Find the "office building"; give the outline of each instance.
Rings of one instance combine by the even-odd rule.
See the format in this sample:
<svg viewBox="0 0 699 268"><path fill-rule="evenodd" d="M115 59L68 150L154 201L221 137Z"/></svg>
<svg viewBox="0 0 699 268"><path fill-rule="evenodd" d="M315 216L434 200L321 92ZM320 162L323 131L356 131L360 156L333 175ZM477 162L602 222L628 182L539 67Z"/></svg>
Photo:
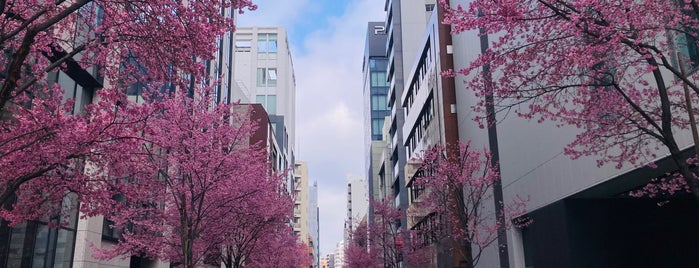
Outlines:
<svg viewBox="0 0 699 268"><path fill-rule="evenodd" d="M239 90L233 92L232 100L247 99L252 102L262 104L269 116L278 143L281 149L281 170L286 170L294 166L295 160L295 100L295 80L293 64L285 29L281 27L236 27L234 47L235 53L234 75L235 85ZM288 181L288 191L294 190L293 174L289 174Z"/></svg>
<svg viewBox="0 0 699 268"><path fill-rule="evenodd" d="M327 267L330 268L334 268L335 266L335 260L334 253L329 253L328 255L327 253L324 259L327 261Z"/></svg>
<svg viewBox="0 0 699 268"><path fill-rule="evenodd" d="M439 76L441 71L451 69L449 61L453 60L453 69L465 68L481 51L481 40L476 30L454 35L442 25L438 6L432 1L407 1L389 0L384 3L387 13L388 101L391 112L389 123L389 151L392 156L402 148L406 151L391 158L394 163L379 168L379 173L392 168L399 187L393 187L397 206L409 209L421 190L411 186L418 163L408 162L417 152L435 144L471 140L473 148L490 148L493 143L499 147L499 164L505 204L520 197L529 198L526 216L532 224L507 230L507 247L500 247L497 240L484 250L477 267L589 267L611 266L616 267L667 266L678 267L697 261L691 251L696 248L696 234L690 231L699 221L694 212L698 207L689 197L681 196L668 200L629 197L629 192L643 186L651 179L674 169L667 157L657 158L658 168L624 166L618 169L611 165L597 166L595 155L571 160L562 150L580 130L570 127L557 127L551 122L540 123L515 116L498 117L497 135L493 135L473 121L473 107L481 99L465 86L464 76L452 81ZM407 215L403 228L414 228L422 224L425 215ZM688 130L677 134L680 145L689 154L691 142ZM435 256L433 265L440 267L455 265L460 260ZM452 7L467 6L470 1L449 1ZM495 213L493 204L488 204L487 211ZM409 192L406 200L402 199L402 192ZM401 163L401 155L407 159ZM656 246L663 243L662 250Z"/></svg>
<svg viewBox="0 0 699 268"><path fill-rule="evenodd" d="M310 236L313 243L313 257L314 267L320 267L320 251L319 244L320 246L319 221L318 193L318 185L315 180L310 188L309 195L309 203L308 207L309 211L308 213L309 217L308 223Z"/></svg>
<svg viewBox="0 0 699 268"><path fill-rule="evenodd" d="M312 196L309 185L309 176L307 163L303 162L297 162L295 165L294 180L294 191L295 197L293 225L293 231L298 237L300 242L304 243L307 247L309 256L314 260L312 265L315 265L315 261L318 257L318 253L317 249L319 245L311 229L314 228L313 232L317 233L318 226L317 219L311 219L312 215L317 217L317 205L311 210L310 201ZM317 191L314 195L317 203ZM312 212L313 209L316 213Z"/></svg>
<svg viewBox="0 0 699 268"><path fill-rule="evenodd" d="M345 230L345 240L348 240L348 232L355 229L359 224L367 215L369 205L367 191L367 184L364 176L348 175L347 178L347 216Z"/></svg>
<svg viewBox="0 0 699 268"><path fill-rule="evenodd" d="M387 68L387 74L388 92L387 99L390 110L390 126L389 131L391 138L390 146L391 154L392 173L393 178L389 178L389 183L392 190L393 199L397 207L404 211L408 208L408 194L406 188L406 179L403 171L407 161L406 149L403 145L407 134L403 132L405 113L400 99L405 87L406 72L412 67L412 59L416 58L418 52L421 48L420 44L430 13L434 6L435 1L413 1L387 0L384 7L387 16L386 21L387 42L386 53L388 57ZM405 229L407 225L406 219L404 215L399 227Z"/></svg>
<svg viewBox="0 0 699 268"><path fill-rule="evenodd" d="M343 240L337 244L336 249L333 255L332 261L333 267L338 268L344 268L345 266L345 241Z"/></svg>
<svg viewBox="0 0 699 268"><path fill-rule="evenodd" d="M368 193L369 199L379 201L383 199L380 187L386 183L379 180L378 175L381 154L387 145L383 138L382 132L385 118L390 115L390 111L387 105L387 100L388 84L386 74L387 57L386 56L386 44L387 36L384 22L369 22L367 28L366 40L363 64L362 68L364 81L363 85L365 140L365 168L367 172ZM373 207L369 206L368 221L371 222L373 218Z"/></svg>

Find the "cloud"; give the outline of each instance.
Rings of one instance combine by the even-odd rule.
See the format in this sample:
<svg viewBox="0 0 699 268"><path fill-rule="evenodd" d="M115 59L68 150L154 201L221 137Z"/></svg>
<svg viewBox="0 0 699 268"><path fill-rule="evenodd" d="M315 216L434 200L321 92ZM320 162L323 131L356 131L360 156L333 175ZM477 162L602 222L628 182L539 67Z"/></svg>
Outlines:
<svg viewBox="0 0 699 268"><path fill-rule="evenodd" d="M382 21L385 17L382 1L370 0L350 1L343 15L328 18L326 22L318 22L326 26L310 32L304 39L301 52L295 59L295 70L297 78L297 132L300 149L299 158L308 163L311 180L317 180L319 184L320 236L321 253L326 254L332 252L338 242L342 239L344 222L346 215L346 175L350 173L355 174L364 174L364 156L363 87L362 64L365 45L367 21Z"/></svg>
<svg viewBox="0 0 699 268"><path fill-rule="evenodd" d="M307 13L311 10L315 10L314 5L312 5L310 0L278 1L280 0L256 0L252 2L257 5L258 9L254 11L248 11L246 10L244 14L238 16L238 24L241 26L258 26L262 27L267 26L277 26L281 25L287 27L292 27L297 21L301 20L303 15Z"/></svg>
<svg viewBox="0 0 699 268"><path fill-rule="evenodd" d="M269 0L256 0L259 10L239 16L239 26L283 26L287 28L295 67L297 100L296 106L297 160L308 162L310 181L318 181L320 220L320 247L323 254L333 252L337 243L342 239L344 222L346 215L346 174L364 174L364 141L362 67L367 21L384 21L383 0L333 0L317 1L303 0L291 1Z"/></svg>

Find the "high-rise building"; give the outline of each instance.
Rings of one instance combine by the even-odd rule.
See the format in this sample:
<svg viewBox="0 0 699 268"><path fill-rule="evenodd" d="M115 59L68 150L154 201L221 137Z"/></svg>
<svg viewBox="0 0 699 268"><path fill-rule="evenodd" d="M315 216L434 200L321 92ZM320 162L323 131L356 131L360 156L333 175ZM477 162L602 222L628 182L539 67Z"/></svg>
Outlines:
<svg viewBox="0 0 699 268"><path fill-rule="evenodd" d="M348 239L347 235L350 230L354 230L363 219L367 216L367 212L369 207L367 191L367 184L364 176L348 175L347 178L347 215L345 239Z"/></svg>
<svg viewBox="0 0 699 268"><path fill-rule="evenodd" d="M405 88L406 80L406 73L412 68L412 60L416 58L421 47L421 40L429 17L436 1L419 1L385 0L385 9L387 13L386 24L387 38L386 55L388 55L387 70L388 95L387 99L390 110L390 125L389 132L391 136L391 167L393 177L390 182L396 206L404 211L408 205L408 194L406 188L406 179L403 171L407 161L406 149L404 145L405 137L408 133L404 133L403 125L405 120L405 112L400 99ZM406 228L406 217L401 220L401 228Z"/></svg>
<svg viewBox="0 0 699 268"><path fill-rule="evenodd" d="M310 237L313 242L313 257L314 267L320 267L320 255L319 240L320 236L319 231L319 218L318 195L318 185L315 180L313 184L310 188L309 193L309 198L308 213L309 217L308 221Z"/></svg>
<svg viewBox="0 0 699 268"><path fill-rule="evenodd" d="M294 189L295 199L293 225L292 223L294 233L298 236L299 241L307 245L309 255L314 261L312 265L315 265L318 253L315 249L318 248L318 242L314 239L314 235L311 231L311 227L315 226L317 231L317 220L313 220L313 224L311 217L310 196L308 165L304 162L298 162L295 164L294 181ZM313 210L317 211L317 207Z"/></svg>
<svg viewBox="0 0 699 268"><path fill-rule="evenodd" d="M342 240L337 244L335 252L333 255L333 267L338 268L344 268L345 266L345 242L346 241Z"/></svg>
<svg viewBox="0 0 699 268"><path fill-rule="evenodd" d="M237 27L234 40L235 62L234 70L235 86L241 90L233 92L232 100L245 99L261 104L265 107L274 130L277 142L282 150L281 163L278 163L282 171L294 166L295 160L295 100L295 78L293 64L285 29L281 27ZM288 178L288 191L294 189L293 175L291 173Z"/></svg>
<svg viewBox="0 0 699 268"><path fill-rule="evenodd" d="M330 268L334 268L335 266L335 255L334 253L330 253L326 255L327 263L327 267Z"/></svg>
<svg viewBox="0 0 699 268"><path fill-rule="evenodd" d="M435 227L433 223L438 221L439 216L431 211L426 211L419 206L428 190L421 186L415 184L416 179L423 173L418 170L421 163L415 161L423 151L437 145L456 146L459 142L456 106L455 79L451 77L442 77L441 72L453 69L452 44L450 26L442 23L444 19L444 9L440 6L431 9L431 14L421 40L417 56L412 62L411 68L405 72L405 88L399 102L406 111L405 121L402 127L405 139L403 144L406 149L409 160L404 170L406 178L406 184L409 194L409 205L407 211L407 227L412 230L428 230ZM422 241L422 245L412 245L416 247L429 247L433 253L432 261L435 266L442 267L451 267L460 262L458 252L449 252L450 248L440 245L448 245L450 241L436 241L429 239L416 239Z"/></svg>
<svg viewBox="0 0 699 268"><path fill-rule="evenodd" d="M387 105L388 84L386 74L387 67L386 44L387 38L385 22L369 22L367 28L365 49L362 69L364 78L363 88L364 102L365 149L366 150L365 165L366 175L368 186L368 195L370 200L379 200L383 199L380 187L385 183L379 180L378 176L381 154L387 145L383 138L382 132L385 118L390 115L390 111ZM368 221L372 222L373 216L373 208L369 206Z"/></svg>
<svg viewBox="0 0 699 268"><path fill-rule="evenodd" d="M414 1L386 0L385 7L387 12L388 102L390 108L388 153L392 158L379 168L379 176L390 169L395 180L392 188L397 206L409 210L412 203L420 201L421 189L412 186L418 164L408 161L419 151L435 144L444 144L458 141L472 141L472 148L499 148L495 155L500 171L505 204L524 196L529 198L527 218L533 223L521 228L509 228L504 247L495 240L480 256L478 267L531 267L670 266L679 266L696 261L695 255L685 254L675 258L669 256L696 247L696 243L681 242L687 237L697 237L686 227L699 222L695 212L698 208L693 199L681 195L660 208L656 198L629 198L629 192L643 186L651 179L674 169L667 157L649 160L657 161L658 169L623 166L620 170L610 165L598 167L594 157L582 157L572 161L562 150L581 131L574 128L558 128L553 124L511 116L498 117L497 134L481 128L473 120L473 107L481 99L468 89L463 79L450 80L439 75L442 70L465 68L484 48L480 45L487 44L475 30L455 35L451 34L447 25L441 25L442 15L435 1ZM424 229L427 214L408 214L402 228ZM460 260L451 256L436 256L434 266L456 266ZM678 135L682 147L690 155L691 139L685 133ZM683 237L676 240L662 240L667 249L647 251L657 245L658 237ZM464 0L447 1L454 9L458 5L466 6L472 1ZM495 214L494 203L487 203L484 212Z"/></svg>

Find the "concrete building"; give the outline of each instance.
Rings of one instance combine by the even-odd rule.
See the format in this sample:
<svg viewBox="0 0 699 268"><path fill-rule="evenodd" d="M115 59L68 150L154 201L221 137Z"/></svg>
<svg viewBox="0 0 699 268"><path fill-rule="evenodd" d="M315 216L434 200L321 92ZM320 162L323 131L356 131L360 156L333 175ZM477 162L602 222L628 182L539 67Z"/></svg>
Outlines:
<svg viewBox="0 0 699 268"><path fill-rule="evenodd" d="M334 253L328 253L325 258L327 261L327 267L332 268L336 267L335 266L335 257Z"/></svg>
<svg viewBox="0 0 699 268"><path fill-rule="evenodd" d="M387 36L386 55L388 56L387 69L388 95L387 99L390 110L390 154L391 162L390 173L393 177L388 180L396 207L404 211L408 208L408 193L405 187L406 183L406 178L403 171L407 162L406 148L403 146L407 133L402 132L405 118L405 112L400 102L406 82L406 73L412 66L412 61L416 56L421 47L420 42L430 14L436 1L416 1L386 0L384 6L387 16L385 21ZM407 225L407 219L404 215L399 227L405 229Z"/></svg>
<svg viewBox="0 0 699 268"><path fill-rule="evenodd" d="M345 238L347 240L347 232L356 228L362 219L366 217L369 206L367 191L367 185L364 176L347 175L347 214Z"/></svg>
<svg viewBox="0 0 699 268"><path fill-rule="evenodd" d="M326 257L322 257L321 259L320 257L319 266L321 268L329 268L329 266L328 259Z"/></svg>
<svg viewBox="0 0 699 268"><path fill-rule="evenodd" d="M404 170L406 178L406 187L409 193L409 202L407 220L407 227L412 230L427 230L435 220L436 214L418 209L418 203L423 202L421 198L426 189L413 183L422 174L419 170L419 163L412 159L418 158L420 153L438 144L450 146L455 146L459 140L456 110L455 79L441 76L442 72L454 68L451 47L451 30L449 26L441 23L444 19L443 8L436 5L430 12L430 16L421 40L419 41L420 47L410 69L405 71L405 87L399 101L406 113L404 123L402 127L405 139L403 144L406 148L409 160ZM433 265L440 267L450 267L458 264L458 253L451 253L445 243L422 244L433 249ZM431 241L428 239L418 239L422 241Z"/></svg>
<svg viewBox="0 0 699 268"><path fill-rule="evenodd" d="M300 241L308 246L308 252L313 261L312 267L317 267L317 263L319 256L319 245L317 236L318 232L317 205L312 208L310 200L313 194L317 204L317 187L316 188L316 193L312 194L309 185L309 180L308 165L304 162L298 162L295 164L294 181L294 189L296 198L294 208L293 228L294 232L298 237ZM315 219L310 217L315 215Z"/></svg>
<svg viewBox="0 0 699 268"><path fill-rule="evenodd" d="M410 1L386 0L385 5L387 11L388 100L391 111L389 123L389 150L393 163L379 167L379 173L392 169L398 186L393 188L397 206L409 209L411 203L419 201L420 189L411 186L416 170L410 162L401 160L402 154L409 160L417 152L434 144L471 140L473 148L493 148L490 144L497 144L505 204L520 197L529 197L527 216L533 223L521 229L513 228L506 233L507 247L498 247L497 240L482 253L478 267L676 267L689 266L697 261L691 251L696 248L697 233L690 230L699 220L692 212L699 208L690 198L681 196L660 208L657 199L628 199L628 192L637 189L652 179L674 169L666 157L656 158L659 168L638 168L628 165L618 169L609 165L598 167L594 156L571 160L562 150L580 131L571 127L557 127L551 123L539 123L514 116L498 117L497 134L493 135L473 121L473 107L479 99L465 85L463 76L451 82L438 75L442 70L463 68L481 52L481 40L476 31L452 35L441 24L438 8L433 1ZM408 215L402 226L412 228L420 225L425 215ZM688 148L692 142L687 130L676 135L682 148ZM434 266L451 267L456 259L436 256ZM470 1L452 1L451 6L466 6ZM496 213L490 203L489 212ZM403 192L410 192L403 200Z"/></svg>
<svg viewBox="0 0 699 268"><path fill-rule="evenodd" d="M295 189L294 189L296 198L295 200L293 225L294 233L305 243L310 234L308 229L309 209L308 210L309 200L308 175L308 165L304 162L298 162L295 164L294 181Z"/></svg>
<svg viewBox="0 0 699 268"><path fill-rule="evenodd" d="M334 254L333 255L333 267L338 268L345 268L345 241L343 240L338 243Z"/></svg>
<svg viewBox="0 0 699 268"><path fill-rule="evenodd" d="M232 100L246 99L263 105L268 113L276 134L277 142L282 149L282 161L279 166L284 170L293 166L295 162L295 107L296 97L295 78L292 58L288 43L285 29L281 27L237 27L235 37L235 58L234 71L235 85L239 90L233 92ZM289 175L288 191L294 189L293 174Z"/></svg>
<svg viewBox="0 0 699 268"><path fill-rule="evenodd" d="M313 184L310 188L309 193L309 198L308 213L309 217L308 221L310 237L313 242L313 251L314 267L320 267L320 251L319 244L320 246L319 235L319 218L318 195L318 186L315 180Z"/></svg>

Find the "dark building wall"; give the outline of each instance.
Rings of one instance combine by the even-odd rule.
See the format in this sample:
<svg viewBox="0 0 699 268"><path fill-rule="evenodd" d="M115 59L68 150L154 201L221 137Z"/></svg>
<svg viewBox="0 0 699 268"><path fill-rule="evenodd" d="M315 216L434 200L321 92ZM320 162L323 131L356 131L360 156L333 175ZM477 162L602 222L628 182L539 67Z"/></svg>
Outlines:
<svg viewBox="0 0 699 268"><path fill-rule="evenodd" d="M699 228L699 203L689 197L675 198L659 207L658 200L629 198L587 199L574 199L563 201L536 211L530 214L533 220L532 224L522 230L527 267L571 267L575 268L598 267L699 267Z"/></svg>
<svg viewBox="0 0 699 268"><path fill-rule="evenodd" d="M264 108L261 104L248 104L251 110L250 115L253 122L257 122L258 125L256 130L252 134L250 138L250 143L255 144L259 143L261 148L268 147L268 142L269 133L268 133L270 121L268 116Z"/></svg>

